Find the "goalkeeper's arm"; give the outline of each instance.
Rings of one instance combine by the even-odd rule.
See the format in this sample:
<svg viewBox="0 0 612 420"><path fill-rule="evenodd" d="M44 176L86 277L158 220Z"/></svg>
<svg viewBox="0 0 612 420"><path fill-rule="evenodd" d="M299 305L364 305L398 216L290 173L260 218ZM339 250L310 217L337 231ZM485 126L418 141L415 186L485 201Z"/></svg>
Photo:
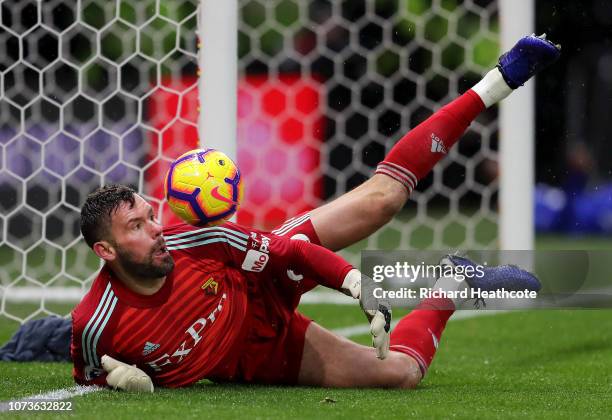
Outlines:
<svg viewBox="0 0 612 420"><path fill-rule="evenodd" d="M389 350L389 338L391 318L391 308L389 302L385 299L378 299L374 297L375 282L361 273L340 256L325 248L305 241L291 240L287 244L292 248L289 254L290 266L315 279L322 285L338 290L354 298L359 299L360 305L370 323L370 330L372 337L373 345L376 349L378 358L383 359L387 357Z"/></svg>

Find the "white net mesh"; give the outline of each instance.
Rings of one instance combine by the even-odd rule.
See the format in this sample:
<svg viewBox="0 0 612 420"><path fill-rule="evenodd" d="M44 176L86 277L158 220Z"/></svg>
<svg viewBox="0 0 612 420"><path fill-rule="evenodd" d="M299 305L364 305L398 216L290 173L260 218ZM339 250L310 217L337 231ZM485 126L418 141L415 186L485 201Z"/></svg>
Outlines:
<svg viewBox="0 0 612 420"><path fill-rule="evenodd" d="M197 144L197 1L0 0L0 316L19 322L51 313L66 314L73 302L86 291L101 264L80 238L78 216L86 195L97 186L112 182L131 184L157 205L163 221L170 220L161 200L161 177L171 159ZM269 228L280 221L342 194L365 180L401 134L429 116L435 109L472 85L497 59L497 3L492 0L383 0L351 1L252 0L240 2L239 45L239 162L245 178L246 199L238 222ZM464 139L420 186L403 214L364 244L371 248L492 247L496 238L496 110L481 115Z"/></svg>
<svg viewBox="0 0 612 420"><path fill-rule="evenodd" d="M49 1L8 0L0 2L0 277L1 315L19 322L50 313L66 314L70 307L65 302L75 301L86 289L101 264L81 240L79 230L79 212L86 195L99 185L115 182L131 184L151 198L160 198L155 182L164 165L177 154L169 147L162 147L168 132L187 126L194 138L196 107L186 101L187 92L195 90L197 1Z"/></svg>
<svg viewBox="0 0 612 420"><path fill-rule="evenodd" d="M302 204L313 206L343 194L369 177L376 165L403 134L478 81L483 73L495 65L498 54L498 10L496 1L418 0L360 0L340 1L253 0L241 2L241 12L239 64L243 75L262 74L268 87L256 89L263 94L255 98L253 106L272 116L268 144L263 142L256 152L262 163L271 152L278 153L280 143L296 148L283 130L285 121L299 120L295 133L305 132L299 147L305 144L321 150L320 165L302 178L308 181L321 177L323 189L307 185L302 188ZM495 246L496 235L497 110L488 111L473 124L464 139L420 186L404 212L386 227L355 248L390 249L463 247L477 249ZM295 91L294 85L283 80L293 76L311 85L318 106L303 119L290 100L277 99L282 105L267 112L271 99L264 96L272 89ZM261 187L271 191L272 200L261 201L252 217L256 223L273 224L274 220L266 219L266 206L274 207L274 188L266 185L266 167L259 174ZM253 153L242 147L241 165ZM245 132L239 139L245 146L250 143ZM247 188L247 195L260 193Z"/></svg>

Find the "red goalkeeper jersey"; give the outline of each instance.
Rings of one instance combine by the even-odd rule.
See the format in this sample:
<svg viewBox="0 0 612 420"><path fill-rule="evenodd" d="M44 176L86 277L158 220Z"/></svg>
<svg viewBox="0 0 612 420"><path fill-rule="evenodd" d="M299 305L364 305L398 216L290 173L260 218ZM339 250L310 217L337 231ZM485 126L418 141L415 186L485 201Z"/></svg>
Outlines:
<svg viewBox="0 0 612 420"><path fill-rule="evenodd" d="M175 387L188 385L205 378L230 379L240 356L241 342L248 327L245 322L249 312L249 301L258 293L266 293L262 282L283 281L292 284L287 278L289 270L301 273L327 286L339 289L345 276L352 267L340 257L322 247L303 241L297 241L227 223L220 227L200 228L182 224L169 227L164 230L167 246L175 261L175 267L159 291L149 296L139 295L126 288L107 266L103 268L93 283L89 292L72 312L73 326L71 353L74 365L73 374L77 383L106 385L106 374L101 367L100 360L104 353L126 363L137 365L150 375L156 385Z"/></svg>

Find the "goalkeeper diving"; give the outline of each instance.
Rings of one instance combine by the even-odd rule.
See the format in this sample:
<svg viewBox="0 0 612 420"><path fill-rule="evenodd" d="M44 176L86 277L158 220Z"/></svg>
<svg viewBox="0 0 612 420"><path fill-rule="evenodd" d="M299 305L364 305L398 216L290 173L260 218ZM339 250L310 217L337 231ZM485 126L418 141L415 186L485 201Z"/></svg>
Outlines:
<svg viewBox="0 0 612 420"><path fill-rule="evenodd" d="M81 231L89 247L106 262L87 295L74 310L71 352L74 364L73 374L77 383L101 385L131 391L152 392L156 386L185 387L205 378L213 381L339 387L382 387L415 388L424 377L433 359L448 319L462 302L458 299L426 298L391 331L391 308L386 300L373 298L373 282L333 252L367 237L389 221L404 205L419 180L423 178L456 142L481 111L497 103L559 57L560 47L539 36L523 37L479 83L400 138L367 182L326 205L290 219L270 233L229 223L216 227L199 228L183 224L163 228L155 219L152 207L132 189L118 185L105 186L90 194L81 210ZM335 289L358 300L370 325L373 347L358 345L321 327L296 311L302 294L319 285ZM539 282L533 275L515 267L490 267L478 281L478 286L488 289L539 290ZM449 292L475 285L469 277L463 283L442 276L433 288ZM465 258L450 255L440 263L454 267L473 264Z"/></svg>

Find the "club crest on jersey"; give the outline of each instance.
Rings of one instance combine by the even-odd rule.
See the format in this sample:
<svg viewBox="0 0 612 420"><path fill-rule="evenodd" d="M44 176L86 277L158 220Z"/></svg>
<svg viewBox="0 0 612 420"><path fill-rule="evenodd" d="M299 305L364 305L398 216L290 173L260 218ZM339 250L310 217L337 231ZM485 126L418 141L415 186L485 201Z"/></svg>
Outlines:
<svg viewBox="0 0 612 420"><path fill-rule="evenodd" d="M251 237L250 248L247 253L241 267L243 270L253 272L261 272L265 267L269 259L269 252L271 239L267 237L254 232L252 232Z"/></svg>
<svg viewBox="0 0 612 420"><path fill-rule="evenodd" d="M218 291L218 282L214 280L214 279L211 275L205 282L201 287L201 289L203 289L207 295L216 295Z"/></svg>

